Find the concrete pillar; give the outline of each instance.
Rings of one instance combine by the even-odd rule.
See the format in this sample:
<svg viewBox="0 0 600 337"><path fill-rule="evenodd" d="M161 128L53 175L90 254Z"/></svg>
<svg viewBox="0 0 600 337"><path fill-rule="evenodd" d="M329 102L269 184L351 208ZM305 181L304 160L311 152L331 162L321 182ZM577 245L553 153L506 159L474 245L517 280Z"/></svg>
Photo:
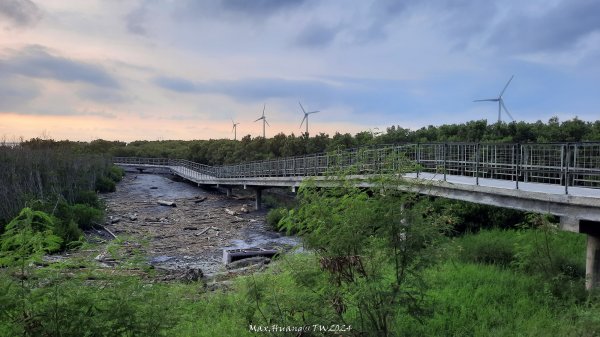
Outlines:
<svg viewBox="0 0 600 337"><path fill-rule="evenodd" d="M587 237L587 243L586 266L586 289L589 290L598 287L600 282L600 236L588 234Z"/></svg>
<svg viewBox="0 0 600 337"><path fill-rule="evenodd" d="M561 216L560 219L560 229L564 231L576 232L576 233L580 232L579 223L579 219L573 217Z"/></svg>
<svg viewBox="0 0 600 337"><path fill-rule="evenodd" d="M261 208L262 190L262 188L258 187L255 188L256 195L255 206L255 210L260 210Z"/></svg>
<svg viewBox="0 0 600 337"><path fill-rule="evenodd" d="M231 197L232 195L232 189L231 187L227 187L226 189L226 193L227 197Z"/></svg>
<svg viewBox="0 0 600 337"><path fill-rule="evenodd" d="M581 233L587 234L586 270L586 289L588 290L600 287L600 222L584 220L579 220L579 229Z"/></svg>

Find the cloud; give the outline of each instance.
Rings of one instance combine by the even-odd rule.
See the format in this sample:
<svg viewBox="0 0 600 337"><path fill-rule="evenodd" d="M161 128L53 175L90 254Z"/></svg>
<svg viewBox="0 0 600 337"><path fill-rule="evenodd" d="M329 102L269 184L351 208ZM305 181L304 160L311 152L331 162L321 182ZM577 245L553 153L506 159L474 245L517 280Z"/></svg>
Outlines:
<svg viewBox="0 0 600 337"><path fill-rule="evenodd" d="M87 87L77 91L77 96L84 99L90 100L101 103L123 103L131 101L130 98L122 94L120 90L115 90L110 88L96 87Z"/></svg>
<svg viewBox="0 0 600 337"><path fill-rule="evenodd" d="M536 52L540 51L555 52L574 47L595 32L600 32L600 2L593 0L564 0L542 13L518 14L511 16L499 24L489 39L488 43L501 49L505 49L515 52Z"/></svg>
<svg viewBox="0 0 600 337"><path fill-rule="evenodd" d="M127 28L129 32L147 37L148 33L146 26L146 21L148 14L145 2L138 7L133 10L126 15L125 19Z"/></svg>
<svg viewBox="0 0 600 337"><path fill-rule="evenodd" d="M297 36L295 41L297 46L314 48L317 47L324 47L330 45L335 39L340 29L339 27L328 27L317 23L313 23L304 28L301 33Z"/></svg>
<svg viewBox="0 0 600 337"><path fill-rule="evenodd" d="M245 102L252 101L261 101L272 98L296 97L304 95L322 95L332 90L331 86L322 81L308 80L292 80L273 78L259 78L243 79L231 81L227 80L221 80L198 82L193 82L185 79L169 77L158 77L154 82L161 88L176 92L183 93L218 94L229 96L236 100Z"/></svg>
<svg viewBox="0 0 600 337"><path fill-rule="evenodd" d="M17 110L22 106L40 95L40 88L36 85L27 80L20 79L13 76L5 76L0 73L0 110L5 111L10 111Z"/></svg>
<svg viewBox="0 0 600 337"><path fill-rule="evenodd" d="M192 92L197 91L195 83L181 78L169 77L159 77L154 79L154 83L160 87L166 89L177 92L184 93L188 93Z"/></svg>
<svg viewBox="0 0 600 337"><path fill-rule="evenodd" d="M101 87L114 88L119 88L119 83L115 78L101 66L95 64L87 63L57 56L50 54L46 48L34 44L23 49L8 59L0 60L0 65L7 72L28 77L37 78L45 78L52 79L63 82L81 82Z"/></svg>
<svg viewBox="0 0 600 337"><path fill-rule="evenodd" d="M273 78L251 78L232 81L217 80L213 81L195 82L178 78L155 78L155 84L164 89L184 94L214 94L227 96L236 101L244 103L261 103L273 101L279 101L282 105L290 107L291 111L297 110L297 101L309 101L309 105L319 109L325 109L341 105L348 108L348 115L375 112L385 115L404 111L409 107L415 106L416 98L407 90L405 81L392 80L339 78L304 80Z"/></svg>
<svg viewBox="0 0 600 337"><path fill-rule="evenodd" d="M14 25L22 27L35 25L42 17L42 12L31 0L2 0L0 3L0 16L3 16L9 19Z"/></svg>
<svg viewBox="0 0 600 337"><path fill-rule="evenodd" d="M260 16L270 15L281 11L291 9L299 6L308 1L306 0L287 0L283 1L279 0L256 0L252 1L242 0L221 0L220 5L223 9L234 12L242 13L247 15Z"/></svg>
<svg viewBox="0 0 600 337"><path fill-rule="evenodd" d="M215 18L232 20L247 19L255 21L262 21L279 14L291 11L311 1L312 0L255 0L251 1L243 0L224 0L208 1L186 0L177 2L173 12L178 17L184 17L188 19L198 20L198 18Z"/></svg>

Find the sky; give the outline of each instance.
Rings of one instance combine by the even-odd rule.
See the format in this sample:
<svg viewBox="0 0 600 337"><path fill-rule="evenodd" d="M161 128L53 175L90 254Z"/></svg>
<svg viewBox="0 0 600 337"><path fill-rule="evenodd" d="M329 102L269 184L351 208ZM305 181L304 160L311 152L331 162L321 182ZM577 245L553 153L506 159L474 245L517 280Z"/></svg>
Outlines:
<svg viewBox="0 0 600 337"><path fill-rule="evenodd" d="M392 125L413 129L427 126L487 119L490 124L497 120L497 102L472 102L476 99L497 98L510 77L515 76L502 97L514 120L532 122L552 118L593 120L600 119L600 0L514 0L492 1L466 0L251 0L0 0L0 137L8 140L37 137L89 141L94 139L123 140L210 139L233 138L232 120L237 123L237 139L245 135L262 136L262 121L255 122L265 108L267 138L279 133L300 135L305 129L300 127L303 116L299 101L307 111L320 110L309 116L309 134L370 131L379 132Z"/></svg>

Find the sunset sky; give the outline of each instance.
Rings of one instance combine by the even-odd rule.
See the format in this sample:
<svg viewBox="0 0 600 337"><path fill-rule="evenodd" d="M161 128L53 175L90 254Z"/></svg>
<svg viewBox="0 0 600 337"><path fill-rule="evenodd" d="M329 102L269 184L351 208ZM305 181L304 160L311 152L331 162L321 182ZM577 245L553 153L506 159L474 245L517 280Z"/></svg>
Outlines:
<svg viewBox="0 0 600 337"><path fill-rule="evenodd" d="M266 103L267 138L281 132L299 135L302 116L298 100L309 110L322 111L310 116L310 133L356 132L397 125L413 129L425 126L485 119L491 123L497 120L497 106L493 102L473 103L474 99L495 98L511 75L515 76L503 99L516 120L535 121L557 116L562 120L578 117L584 120L600 120L600 0L509 0L505 1L453 0L371 0L357 1L335 0L79 0L0 0L0 137L10 139L46 136L54 139L91 140L95 139L132 140L233 138L231 119L239 123L238 138L249 133L253 138L263 133L259 118Z"/></svg>

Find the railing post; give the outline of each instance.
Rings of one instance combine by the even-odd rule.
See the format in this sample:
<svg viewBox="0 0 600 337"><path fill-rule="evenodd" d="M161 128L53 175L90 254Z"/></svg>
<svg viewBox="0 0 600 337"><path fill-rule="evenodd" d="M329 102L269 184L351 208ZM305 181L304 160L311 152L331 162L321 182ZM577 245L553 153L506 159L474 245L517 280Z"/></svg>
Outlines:
<svg viewBox="0 0 600 337"><path fill-rule="evenodd" d="M443 152L443 157L444 155L443 161L444 179L444 181L447 181L447 152L448 144L446 143L444 143Z"/></svg>
<svg viewBox="0 0 600 337"><path fill-rule="evenodd" d="M568 194L569 176L569 171L571 152L571 148L569 143L566 143L566 150L565 171L565 194Z"/></svg>
<svg viewBox="0 0 600 337"><path fill-rule="evenodd" d="M476 161L475 170L476 182L476 186L479 186L479 171L480 153L480 143L477 143L476 146Z"/></svg>
<svg viewBox="0 0 600 337"><path fill-rule="evenodd" d="M517 143L516 146L515 153L516 159L516 165L515 172L516 188L518 191L519 187L520 165L521 159L520 161L521 153L521 149L520 143Z"/></svg>
<svg viewBox="0 0 600 337"><path fill-rule="evenodd" d="M565 184L566 184L566 178L564 172L564 168L565 150L565 144L561 144L560 164L560 184L562 185L564 180Z"/></svg>
<svg viewBox="0 0 600 337"><path fill-rule="evenodd" d="M420 143L417 143L416 154L416 160L418 165L417 169L417 173L416 174L417 178L419 178L420 170L421 170L420 163Z"/></svg>

